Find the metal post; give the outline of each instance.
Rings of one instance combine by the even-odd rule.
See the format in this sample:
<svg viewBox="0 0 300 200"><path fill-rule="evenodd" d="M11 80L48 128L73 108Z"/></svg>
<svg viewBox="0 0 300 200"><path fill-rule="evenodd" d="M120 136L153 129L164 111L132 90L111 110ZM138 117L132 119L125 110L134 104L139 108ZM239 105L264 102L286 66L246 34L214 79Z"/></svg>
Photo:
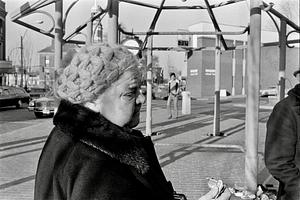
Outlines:
<svg viewBox="0 0 300 200"><path fill-rule="evenodd" d="M89 20L88 24L87 22L87 32L86 45L91 45L93 41L93 24L92 20ZM93 17L93 15L91 12L91 17Z"/></svg>
<svg viewBox="0 0 300 200"><path fill-rule="evenodd" d="M247 89L246 112L246 122L245 145L246 149L245 160L245 171L246 185L248 190L252 192L256 192L257 188L258 157L258 132L259 100L259 91L260 69L261 47L261 10L260 6L262 2L259 0L250 0L250 35L248 39L248 49L247 82L248 80Z"/></svg>
<svg viewBox="0 0 300 200"><path fill-rule="evenodd" d="M146 114L146 134L147 136L151 136L152 132L152 51L153 41L153 37L152 35L148 37L148 42L147 40L148 45L147 56L147 95Z"/></svg>
<svg viewBox="0 0 300 200"><path fill-rule="evenodd" d="M246 94L245 90L246 80L246 48L243 49L242 67L242 95L245 95ZM246 45L246 42L244 40L243 44L244 48Z"/></svg>
<svg viewBox="0 0 300 200"><path fill-rule="evenodd" d="M54 82L55 84L58 75L58 71L61 65L62 57L62 46L63 38L62 40L63 34L62 20L63 4L63 0L56 0L55 3L55 22L54 49L55 53L54 62L55 71L54 72ZM55 87L52 88L55 90Z"/></svg>
<svg viewBox="0 0 300 200"><path fill-rule="evenodd" d="M232 52L232 96L235 96L235 83L236 79L235 81L236 75L235 77L236 71L236 51L235 48ZM236 46L236 40L233 41L233 46Z"/></svg>
<svg viewBox="0 0 300 200"><path fill-rule="evenodd" d="M21 42L20 46L21 56L20 55L21 59L20 63L21 67L20 65L21 69L21 81L20 86L23 87L24 70L23 57L23 36L21 36L20 39L20 44Z"/></svg>
<svg viewBox="0 0 300 200"><path fill-rule="evenodd" d="M108 11L109 16L108 21L108 30L107 34L108 38L108 43L109 45L113 45L118 44L118 25L119 7L119 1L117 0L109 0L110 6L109 10Z"/></svg>
<svg viewBox="0 0 300 200"><path fill-rule="evenodd" d="M221 51L220 40L221 36L220 35L216 35L216 40L215 59L215 87L214 106L213 131L213 136L219 136L220 134L220 83L221 79L220 75L221 65Z"/></svg>
<svg viewBox="0 0 300 200"><path fill-rule="evenodd" d="M46 80L47 82L46 77L46 75L45 66L43 66L44 80L44 88L47 89L47 85L45 84L47 84Z"/></svg>
<svg viewBox="0 0 300 200"><path fill-rule="evenodd" d="M17 73L14 73L15 85L16 87L18 83L17 84L18 77Z"/></svg>
<svg viewBox="0 0 300 200"><path fill-rule="evenodd" d="M279 75L278 94L279 100L283 99L285 96L285 78L286 60L286 25L287 25L285 20L283 19L281 19L280 33L279 44L280 49L279 62Z"/></svg>

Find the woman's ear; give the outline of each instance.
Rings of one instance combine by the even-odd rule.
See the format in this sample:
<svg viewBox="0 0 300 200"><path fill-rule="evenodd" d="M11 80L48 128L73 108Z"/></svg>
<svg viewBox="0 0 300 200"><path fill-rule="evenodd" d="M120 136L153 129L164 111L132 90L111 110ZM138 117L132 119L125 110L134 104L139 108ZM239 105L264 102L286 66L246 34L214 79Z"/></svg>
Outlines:
<svg viewBox="0 0 300 200"><path fill-rule="evenodd" d="M84 106L96 112L102 113L101 112L101 99L100 97L95 100L94 101L85 103Z"/></svg>

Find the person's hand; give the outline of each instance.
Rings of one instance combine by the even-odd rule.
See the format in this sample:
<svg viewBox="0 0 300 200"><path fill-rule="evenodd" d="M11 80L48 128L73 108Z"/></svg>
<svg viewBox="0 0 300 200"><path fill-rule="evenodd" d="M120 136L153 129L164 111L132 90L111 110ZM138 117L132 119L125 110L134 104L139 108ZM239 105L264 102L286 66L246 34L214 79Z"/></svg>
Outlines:
<svg viewBox="0 0 300 200"><path fill-rule="evenodd" d="M214 200L216 195L217 195L218 191L218 187L213 187L210 191L200 198L198 199L201 200ZM217 198L215 199L218 200L229 200L231 195L230 191L229 191L227 187L224 192Z"/></svg>

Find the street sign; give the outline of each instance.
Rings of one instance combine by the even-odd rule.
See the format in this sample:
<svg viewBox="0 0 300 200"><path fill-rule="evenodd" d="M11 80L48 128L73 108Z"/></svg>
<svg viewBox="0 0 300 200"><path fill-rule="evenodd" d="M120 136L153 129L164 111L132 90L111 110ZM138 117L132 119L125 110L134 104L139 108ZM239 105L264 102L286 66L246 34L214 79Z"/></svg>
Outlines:
<svg viewBox="0 0 300 200"><path fill-rule="evenodd" d="M190 69L190 76L197 76L198 74L198 69Z"/></svg>
<svg viewBox="0 0 300 200"><path fill-rule="evenodd" d="M139 51L141 42L140 41L140 40L133 38L128 38L124 40L120 43L123 45L127 47L129 51L133 53L135 55L137 55Z"/></svg>
<svg viewBox="0 0 300 200"><path fill-rule="evenodd" d="M177 38L177 43L178 47L187 47L189 46L190 36L188 35L178 35ZM182 32L186 32L189 30L182 29L178 29L178 31Z"/></svg>

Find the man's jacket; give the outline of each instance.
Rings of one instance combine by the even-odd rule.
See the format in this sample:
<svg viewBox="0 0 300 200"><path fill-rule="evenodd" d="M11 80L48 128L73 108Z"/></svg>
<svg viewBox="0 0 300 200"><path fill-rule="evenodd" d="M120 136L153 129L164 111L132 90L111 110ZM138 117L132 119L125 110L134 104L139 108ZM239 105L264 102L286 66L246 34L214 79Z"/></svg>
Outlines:
<svg viewBox="0 0 300 200"><path fill-rule="evenodd" d="M293 89L288 92L288 96L282 100L275 106L271 115L267 123L267 135L265 145L265 160L266 166L271 174L280 182L278 197L282 200L300 200L300 84L297 84Z"/></svg>

